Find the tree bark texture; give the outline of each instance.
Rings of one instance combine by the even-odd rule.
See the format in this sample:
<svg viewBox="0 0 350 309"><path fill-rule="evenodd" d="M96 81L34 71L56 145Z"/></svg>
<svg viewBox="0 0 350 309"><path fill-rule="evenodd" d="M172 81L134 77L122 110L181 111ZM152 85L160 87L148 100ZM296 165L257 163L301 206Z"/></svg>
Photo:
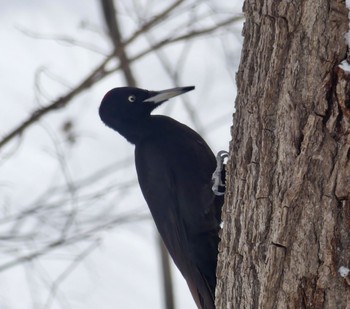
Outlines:
<svg viewBox="0 0 350 309"><path fill-rule="evenodd" d="M238 89L229 156L226 200L222 216L224 222L217 272L218 278L216 304L219 309L238 308L350 308L350 274L345 274L350 265L350 76L337 66L347 57L347 46L344 38L348 28L348 11L343 0L299 0L294 1L246 0L243 8L246 18L243 31L244 43L237 79ZM338 270L345 266L345 273Z"/></svg>

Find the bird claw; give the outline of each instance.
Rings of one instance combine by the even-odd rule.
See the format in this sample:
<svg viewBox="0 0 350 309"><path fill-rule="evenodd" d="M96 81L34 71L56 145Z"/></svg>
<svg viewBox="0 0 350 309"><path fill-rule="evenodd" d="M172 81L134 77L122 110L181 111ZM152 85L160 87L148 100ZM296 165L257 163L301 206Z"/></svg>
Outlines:
<svg viewBox="0 0 350 309"><path fill-rule="evenodd" d="M225 194L225 184L222 179L222 172L224 172L224 162L226 158L227 158L229 153L226 151L224 151L223 150L218 152L217 157L216 155L217 166L212 176L212 181L213 183L212 190L216 196L221 196Z"/></svg>

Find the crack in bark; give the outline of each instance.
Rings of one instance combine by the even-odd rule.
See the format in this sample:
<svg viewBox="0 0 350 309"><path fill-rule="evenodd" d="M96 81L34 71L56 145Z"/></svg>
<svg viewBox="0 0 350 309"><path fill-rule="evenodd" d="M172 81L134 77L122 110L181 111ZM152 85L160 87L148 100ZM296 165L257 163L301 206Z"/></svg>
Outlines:
<svg viewBox="0 0 350 309"><path fill-rule="evenodd" d="M286 246L279 243L273 242L271 242L271 244L279 248L281 248L285 250L287 250L287 247Z"/></svg>
<svg viewBox="0 0 350 309"><path fill-rule="evenodd" d="M296 154L298 157L301 153L302 144L304 139L304 135L301 131L301 133L297 139L296 146Z"/></svg>
<svg viewBox="0 0 350 309"><path fill-rule="evenodd" d="M318 115L322 117L323 117L323 124L325 127L327 123L332 115L333 107L333 106L335 102L336 101L334 96L335 96L337 81L337 77L334 71L334 69L330 75L330 79L328 83L326 85L326 99L328 107L327 108L324 115Z"/></svg>

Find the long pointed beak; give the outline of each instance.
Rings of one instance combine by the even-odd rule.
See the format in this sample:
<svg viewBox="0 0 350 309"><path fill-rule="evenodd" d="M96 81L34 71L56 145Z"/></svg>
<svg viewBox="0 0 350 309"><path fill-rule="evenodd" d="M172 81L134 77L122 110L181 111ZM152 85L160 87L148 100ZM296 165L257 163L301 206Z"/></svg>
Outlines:
<svg viewBox="0 0 350 309"><path fill-rule="evenodd" d="M156 104L166 101L171 98L182 94L192 90L196 87L193 86L189 86L185 87L179 87L165 90L161 91L150 91L150 97L144 100L143 102L150 102Z"/></svg>

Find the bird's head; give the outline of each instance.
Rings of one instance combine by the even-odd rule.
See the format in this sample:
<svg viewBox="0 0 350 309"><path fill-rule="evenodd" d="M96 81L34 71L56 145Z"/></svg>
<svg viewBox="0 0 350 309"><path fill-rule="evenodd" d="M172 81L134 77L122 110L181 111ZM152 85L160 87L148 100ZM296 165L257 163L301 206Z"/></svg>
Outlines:
<svg viewBox="0 0 350 309"><path fill-rule="evenodd" d="M159 91L150 91L138 88L130 87L121 87L112 89L104 96L99 109L99 114L102 121L108 126L118 131L118 128L125 123L132 123L136 121L138 122L149 117L153 110L164 102L173 97L177 96L194 89L194 86L190 86L186 87L180 87Z"/></svg>

